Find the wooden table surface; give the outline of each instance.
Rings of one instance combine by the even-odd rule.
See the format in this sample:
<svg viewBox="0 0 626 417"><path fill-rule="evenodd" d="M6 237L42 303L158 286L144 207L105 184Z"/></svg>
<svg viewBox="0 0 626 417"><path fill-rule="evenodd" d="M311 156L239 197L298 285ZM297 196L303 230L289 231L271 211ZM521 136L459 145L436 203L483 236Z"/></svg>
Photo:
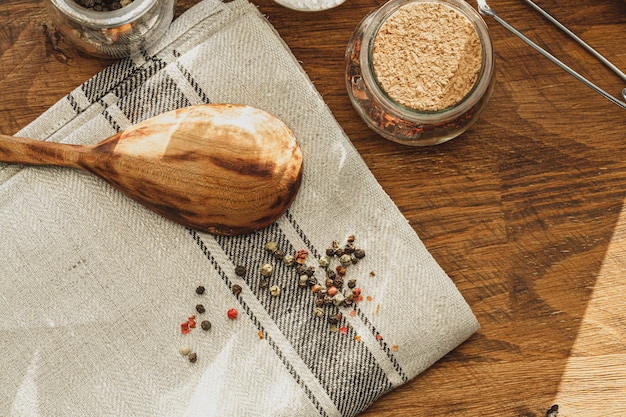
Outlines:
<svg viewBox="0 0 626 417"><path fill-rule="evenodd" d="M344 87L344 51L356 24L383 0L350 0L334 10L312 13L295 12L265 0L253 0L273 24L298 59L379 182L403 212L440 265L447 271L476 313L483 329L416 379L378 400L364 416L545 416L548 408L558 403L560 417L626 416L626 217L622 215L626 190L626 111L614 105L557 68L490 19L486 19L492 33L497 61L497 80L493 97L479 122L460 138L435 147L411 148L389 142L370 131L352 108ZM0 133L12 135L77 86L112 62L80 55L57 36L47 18L43 0L5 0L0 3ZM626 2L619 0L544 0L537 2L626 71ZM521 0L489 0L490 5L506 19L616 96L626 84L548 23ZM179 0L178 15L198 0Z"/></svg>

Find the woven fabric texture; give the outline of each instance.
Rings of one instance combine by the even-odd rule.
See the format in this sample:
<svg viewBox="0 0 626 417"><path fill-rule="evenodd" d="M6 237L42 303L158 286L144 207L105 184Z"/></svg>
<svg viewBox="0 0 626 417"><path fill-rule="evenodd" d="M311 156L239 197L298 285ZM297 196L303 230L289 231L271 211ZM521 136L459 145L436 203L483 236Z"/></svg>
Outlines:
<svg viewBox="0 0 626 417"><path fill-rule="evenodd" d="M235 237L218 237L190 230L166 220L129 199L95 176L72 169L0 164L0 254L0 373L0 416L355 416L383 394L418 375L477 331L477 320L454 284L428 252L412 228L378 184L285 44L255 6L243 0L226 3L204 0L176 20L165 38L146 53L119 61L74 90L16 135L42 140L82 144L95 143L138 122L168 110L208 102L243 103L263 109L284 120L298 138L304 157L303 183L293 206L273 225L256 233ZM306 249L317 280L323 283L326 272L317 264L334 240L343 245L351 234L356 247L365 249L365 257L349 267L345 279L356 279L363 299L352 307L324 306L325 318L314 317L316 295L299 285L299 273L266 250L266 242L273 241L287 254ZM263 287L258 270L264 262L275 266L269 283L282 289L277 298ZM194 314L198 325L188 334L181 333L181 324ZM195 364L179 351L183 346L198 354ZM327 319L341 313L336 330ZM240 313L235 321L226 316L232 307ZM235 274L236 266L246 266L245 277ZM204 319L213 325L208 332L199 327ZM207 309L202 315L194 309L199 303ZM241 294L233 294L233 285L242 287ZM203 295L195 293L198 286L207 288Z"/></svg>

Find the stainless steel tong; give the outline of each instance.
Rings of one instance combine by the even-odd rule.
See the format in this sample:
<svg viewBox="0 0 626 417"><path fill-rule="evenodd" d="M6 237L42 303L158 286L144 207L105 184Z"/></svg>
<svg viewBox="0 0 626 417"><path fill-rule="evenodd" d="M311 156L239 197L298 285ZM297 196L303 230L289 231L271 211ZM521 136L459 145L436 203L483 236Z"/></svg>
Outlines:
<svg viewBox="0 0 626 417"><path fill-rule="evenodd" d="M485 0L477 0L479 12L483 15L491 17L497 22L549 60L599 94L622 108L626 110L626 102L619 99L608 93L575 71L543 48L531 40L496 14L496 12L487 4ZM523 0L541 14L548 20L563 31L615 73L623 80L626 81L626 75L612 63L584 41L531 0ZM626 100L626 87L621 92L623 98Z"/></svg>

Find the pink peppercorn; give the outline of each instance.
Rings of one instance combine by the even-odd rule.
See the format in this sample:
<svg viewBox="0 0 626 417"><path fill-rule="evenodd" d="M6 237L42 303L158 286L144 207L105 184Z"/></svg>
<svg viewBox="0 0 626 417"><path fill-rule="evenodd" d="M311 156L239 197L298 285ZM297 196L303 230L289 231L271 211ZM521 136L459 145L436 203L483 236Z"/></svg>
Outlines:
<svg viewBox="0 0 626 417"><path fill-rule="evenodd" d="M234 308L232 308L227 311L227 315L229 319L234 320L237 318L238 314L238 310Z"/></svg>

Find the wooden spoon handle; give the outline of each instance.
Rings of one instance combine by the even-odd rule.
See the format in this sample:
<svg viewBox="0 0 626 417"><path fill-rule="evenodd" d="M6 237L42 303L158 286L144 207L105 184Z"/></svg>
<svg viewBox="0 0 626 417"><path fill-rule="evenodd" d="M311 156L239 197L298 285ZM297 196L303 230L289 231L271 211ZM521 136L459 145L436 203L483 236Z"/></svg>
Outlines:
<svg viewBox="0 0 626 417"><path fill-rule="evenodd" d="M48 165L69 167L81 169L83 168L77 163L81 155L85 154L85 147L80 145L76 145L42 141L3 135L0 135L0 162L13 163L18 163L32 165Z"/></svg>

